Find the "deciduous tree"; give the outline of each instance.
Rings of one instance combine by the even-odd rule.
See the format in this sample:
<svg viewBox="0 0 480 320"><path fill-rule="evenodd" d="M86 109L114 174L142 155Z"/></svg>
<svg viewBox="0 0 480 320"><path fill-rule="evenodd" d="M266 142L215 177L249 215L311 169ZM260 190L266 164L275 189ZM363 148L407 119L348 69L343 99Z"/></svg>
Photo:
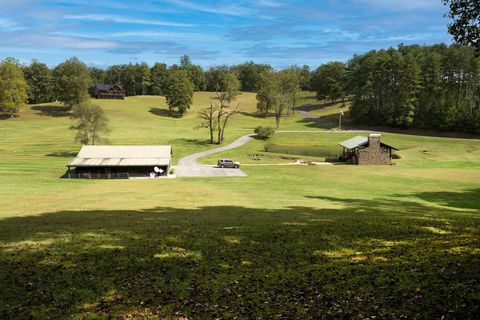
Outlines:
<svg viewBox="0 0 480 320"><path fill-rule="evenodd" d="M448 27L449 32L453 37L457 43L474 47L480 50L480 1L476 0L443 0L444 4L449 6L449 12L446 16L453 20Z"/></svg>
<svg viewBox="0 0 480 320"><path fill-rule="evenodd" d="M28 96L27 92L28 88L28 85L26 81L21 67L17 60L10 58L6 58L0 62L0 110L5 113L6 113L13 118L20 108L26 103Z"/></svg>
<svg viewBox="0 0 480 320"><path fill-rule="evenodd" d="M24 68L24 75L29 87L28 94L28 101L31 103L42 103L51 102L53 99L53 85L52 72L46 64L38 62L37 60L33 60L31 64Z"/></svg>
<svg viewBox="0 0 480 320"><path fill-rule="evenodd" d="M76 141L86 145L94 145L104 140L106 136L110 131L108 127L108 119L105 114L104 110L100 107L95 105L91 105L87 103L83 103L73 107L72 118L76 123L70 128L77 131L75 138Z"/></svg>
<svg viewBox="0 0 480 320"><path fill-rule="evenodd" d="M71 109L76 105L83 103L89 99L89 95L88 91L93 83L90 73L86 65L76 58L71 58L56 66L53 72L53 76L55 87L56 98Z"/></svg>

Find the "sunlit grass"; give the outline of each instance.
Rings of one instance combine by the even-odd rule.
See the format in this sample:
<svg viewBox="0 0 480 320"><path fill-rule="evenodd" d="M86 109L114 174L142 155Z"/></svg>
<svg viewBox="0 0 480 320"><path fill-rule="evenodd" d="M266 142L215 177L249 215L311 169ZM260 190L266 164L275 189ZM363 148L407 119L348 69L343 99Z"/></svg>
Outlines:
<svg viewBox="0 0 480 320"><path fill-rule="evenodd" d="M74 142L68 116L52 113L58 105L31 106L22 110L19 118L0 122L0 318L53 318L102 319L115 318L152 319L305 318L351 319L358 317L439 319L443 318L474 319L479 312L480 216L480 149L478 141L384 133L382 139L400 149L394 166L362 167L343 165L305 166L291 165L277 166L297 159L325 161L324 150L341 151L337 143L359 133L333 133L327 130L340 110L338 105L326 106L317 103L311 94L305 93L306 110L319 119L306 121L298 113L282 120L281 129L324 131L316 134L278 133L269 142L285 148L283 152L265 152L265 141L253 140L240 148L202 159L206 163L214 163L220 155L240 160L248 177L148 180L76 180L60 179L66 164L81 147ZM196 108L207 104L211 93L196 93L193 107L182 119L165 116L166 105L163 97L129 97L126 101L106 100L93 101L106 109L113 130L109 138L111 144L172 144L175 162L184 155L213 147L206 143L208 132L196 129ZM274 125L273 118L264 119L255 115L255 93L244 93L239 99L244 113L235 117L227 131L227 143L250 132L258 125ZM251 160L251 154L259 154L262 160ZM302 151L317 152L313 157Z"/></svg>

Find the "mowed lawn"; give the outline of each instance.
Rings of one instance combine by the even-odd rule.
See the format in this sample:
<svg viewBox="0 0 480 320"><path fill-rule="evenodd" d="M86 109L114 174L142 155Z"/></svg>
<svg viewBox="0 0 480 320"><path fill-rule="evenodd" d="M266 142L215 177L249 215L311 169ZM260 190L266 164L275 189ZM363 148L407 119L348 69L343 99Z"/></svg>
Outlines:
<svg viewBox="0 0 480 320"><path fill-rule="evenodd" d="M132 319L340 319L362 319L372 317L380 319L477 319L480 312L480 141L387 133L381 136L384 141L399 148L394 165L385 167L361 167L345 165L296 166L283 164L300 158L321 161L340 150L336 143L358 134L326 131L314 133L278 133L269 142L254 140L237 149L203 159L204 163L214 163L217 157L226 156L241 160L248 177L222 178L188 178L145 180L76 180L58 179L65 171L65 165L81 147L74 142L69 119L57 103L24 108L17 119L0 120L0 319L48 318L99 319L119 318ZM167 111L163 97L131 97L124 101L93 101L107 110L112 131L109 137L111 144L172 144L176 161L183 155L213 147L207 144L207 131L192 129L197 125L196 108L207 105L211 93L197 93L191 110L180 120ZM282 121L281 130L322 130L334 126L339 108L316 103L309 93L301 103L316 118L306 120L298 113ZM274 119L255 117L255 94L245 93L240 97L243 113L235 118L227 130L227 143L252 131L258 125L274 126ZM262 160L251 160L251 154L259 154Z"/></svg>

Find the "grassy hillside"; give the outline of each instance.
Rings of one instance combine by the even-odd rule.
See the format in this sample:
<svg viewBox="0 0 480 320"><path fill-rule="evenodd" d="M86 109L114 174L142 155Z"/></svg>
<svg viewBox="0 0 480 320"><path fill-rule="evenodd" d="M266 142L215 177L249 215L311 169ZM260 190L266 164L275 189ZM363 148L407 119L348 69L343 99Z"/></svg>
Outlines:
<svg viewBox="0 0 480 320"><path fill-rule="evenodd" d="M340 105L318 104L310 94L304 94L301 109L308 112L310 120L298 113L282 122L282 130L325 130L318 133L278 133L268 143L281 147L275 152L265 152L265 141L254 140L238 149L201 159L210 164L222 155L241 160L248 177L222 178L187 178L130 181L80 180L58 179L65 172L65 165L81 147L73 141L69 118L56 103L24 108L17 119L0 121L0 298L0 318L68 318L108 319L110 315L134 318L200 319L221 318L344 318L449 318L474 319L479 312L480 216L480 145L479 141L385 133L382 139L400 149L395 165L386 167L261 165L289 163L294 158L323 160L325 152L341 152L336 143L357 134L325 131L336 123ZM206 106L211 93L197 93L191 110L181 120L170 115L162 97L130 97L124 101L102 100L94 101L106 110L113 130L109 138L111 144L172 144L175 160L184 155L208 148L206 131L196 131L196 106ZM274 125L274 119L255 117L255 94L245 93L240 98L243 114L233 119L226 137L228 142L250 132L258 125ZM261 154L262 161L250 160L250 154Z"/></svg>

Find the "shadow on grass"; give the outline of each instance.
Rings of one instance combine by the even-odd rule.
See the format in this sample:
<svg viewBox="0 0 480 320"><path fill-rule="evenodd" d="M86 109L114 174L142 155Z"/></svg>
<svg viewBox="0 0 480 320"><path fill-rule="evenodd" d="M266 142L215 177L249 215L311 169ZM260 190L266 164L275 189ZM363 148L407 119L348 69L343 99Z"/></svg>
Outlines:
<svg viewBox="0 0 480 320"><path fill-rule="evenodd" d="M168 144L176 145L180 144L185 145L204 146L212 146L215 144L210 144L208 139L193 139L183 138L179 138L177 139L173 139L168 141Z"/></svg>
<svg viewBox="0 0 480 320"><path fill-rule="evenodd" d="M158 116L176 118L180 118L180 115L176 112L172 110L167 109L155 108L150 108L149 112L153 114Z"/></svg>
<svg viewBox="0 0 480 320"><path fill-rule="evenodd" d="M69 158L77 156L78 152L72 151L64 151L62 152L56 152L47 154L46 156L52 157Z"/></svg>
<svg viewBox="0 0 480 320"><path fill-rule="evenodd" d="M308 112L313 111L325 109L325 108L333 106L342 102L318 102L320 103L310 104L304 104L300 105L295 109ZM346 109L346 107L344 108L340 108L342 109Z"/></svg>
<svg viewBox="0 0 480 320"><path fill-rule="evenodd" d="M18 117L19 116L15 115L12 117L10 114L0 113L0 120L3 120L14 119Z"/></svg>
<svg viewBox="0 0 480 320"><path fill-rule="evenodd" d="M48 105L42 106L44 105L40 106L35 106L31 107L32 110L39 111L38 114L45 115L43 116L58 117L65 117L70 115L70 110L69 108L64 106Z"/></svg>
<svg viewBox="0 0 480 320"><path fill-rule="evenodd" d="M269 118L274 117L274 113L269 112L266 116L265 113L255 112L248 112L240 111L239 114L243 116L256 118L265 119Z"/></svg>
<svg viewBox="0 0 480 320"><path fill-rule="evenodd" d="M280 318L284 319L315 318L350 319L360 315L381 318L412 318L435 319L447 314L451 318L474 319L479 313L479 234L475 231L480 225L478 218L447 208L440 210L436 207L411 201L347 199L319 196L309 198L337 204L342 209L321 209L310 207L291 207L273 210L232 206L212 206L193 209L155 208L142 210L94 211L65 211L46 213L38 216L16 217L0 220L0 318L65 318L75 314L77 318L107 317L141 318L154 317L206 319L215 318ZM442 194L431 198L448 198L451 203L461 202L462 193Z"/></svg>

